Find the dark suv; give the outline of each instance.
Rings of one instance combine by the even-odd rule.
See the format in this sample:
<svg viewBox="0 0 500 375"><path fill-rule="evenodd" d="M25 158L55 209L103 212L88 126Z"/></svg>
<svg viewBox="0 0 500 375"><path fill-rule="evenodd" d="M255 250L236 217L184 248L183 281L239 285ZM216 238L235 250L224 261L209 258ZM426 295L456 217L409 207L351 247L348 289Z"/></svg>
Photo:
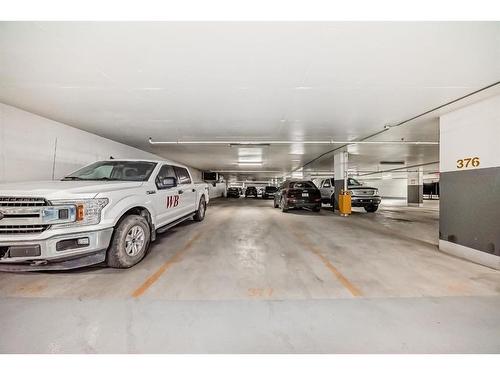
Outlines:
<svg viewBox="0 0 500 375"><path fill-rule="evenodd" d="M280 207L283 212L287 212L290 208L307 208L311 209L315 212L319 212L321 208L321 195L319 190L312 181L294 180L286 181L279 188L274 197L274 207L276 208Z"/></svg>
<svg viewBox="0 0 500 375"><path fill-rule="evenodd" d="M227 188L226 196L229 198L233 197L238 198L240 197L240 192L239 188L235 187L231 187Z"/></svg>
<svg viewBox="0 0 500 375"><path fill-rule="evenodd" d="M256 198L257 198L258 194L257 188L254 186L250 186L246 188L245 193L245 198L250 197L248 196L252 196Z"/></svg>
<svg viewBox="0 0 500 375"><path fill-rule="evenodd" d="M265 199L270 198L274 198L276 191L277 193L278 188L274 186L266 186L262 194L262 198Z"/></svg>

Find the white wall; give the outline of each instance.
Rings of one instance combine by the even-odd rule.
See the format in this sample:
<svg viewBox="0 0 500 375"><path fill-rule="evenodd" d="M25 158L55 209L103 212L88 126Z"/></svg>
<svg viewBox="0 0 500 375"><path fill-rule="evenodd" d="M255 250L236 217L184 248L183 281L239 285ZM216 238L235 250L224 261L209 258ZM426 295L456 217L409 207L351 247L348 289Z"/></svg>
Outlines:
<svg viewBox="0 0 500 375"><path fill-rule="evenodd" d="M0 182L58 179L88 163L98 160L108 159L111 155L115 158L131 158L164 159L156 155L89 133L55 121L50 120L16 108L0 103ZM201 174L198 170L190 168L195 180L201 180Z"/></svg>
<svg viewBox="0 0 500 375"><path fill-rule="evenodd" d="M464 171L468 169L480 169L500 166L500 153L498 149L498 142L500 139L500 94L493 97L462 108L444 115L440 117L440 172ZM465 158L473 158L478 157L480 161L480 165L476 167L470 164L466 167L461 168L457 168L457 160Z"/></svg>
<svg viewBox="0 0 500 375"><path fill-rule="evenodd" d="M396 198L407 199L407 181L406 176L405 178L383 179L357 179L361 182L368 186L374 187L379 189L379 195L383 198Z"/></svg>

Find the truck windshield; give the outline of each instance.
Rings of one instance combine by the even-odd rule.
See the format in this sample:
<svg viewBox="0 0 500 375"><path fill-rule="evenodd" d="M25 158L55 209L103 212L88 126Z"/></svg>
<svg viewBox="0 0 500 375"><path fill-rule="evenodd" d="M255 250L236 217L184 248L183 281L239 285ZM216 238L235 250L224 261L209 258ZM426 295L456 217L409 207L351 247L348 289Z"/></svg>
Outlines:
<svg viewBox="0 0 500 375"><path fill-rule="evenodd" d="M349 178L348 181L348 185L351 186L362 186L362 184L353 178Z"/></svg>
<svg viewBox="0 0 500 375"><path fill-rule="evenodd" d="M147 181L154 169L157 163L141 161L115 161L111 160L107 161L96 162L81 169L63 178L63 180L91 180L95 181L99 180L106 181Z"/></svg>

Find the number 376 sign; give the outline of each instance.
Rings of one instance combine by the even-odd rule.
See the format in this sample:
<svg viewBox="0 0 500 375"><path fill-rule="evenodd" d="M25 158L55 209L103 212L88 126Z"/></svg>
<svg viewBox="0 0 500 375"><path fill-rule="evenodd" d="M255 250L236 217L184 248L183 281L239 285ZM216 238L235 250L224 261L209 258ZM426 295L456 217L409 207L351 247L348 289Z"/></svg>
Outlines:
<svg viewBox="0 0 500 375"><path fill-rule="evenodd" d="M469 158L458 159L456 165L457 169L471 168L479 167L480 165L480 158L478 157L467 157Z"/></svg>

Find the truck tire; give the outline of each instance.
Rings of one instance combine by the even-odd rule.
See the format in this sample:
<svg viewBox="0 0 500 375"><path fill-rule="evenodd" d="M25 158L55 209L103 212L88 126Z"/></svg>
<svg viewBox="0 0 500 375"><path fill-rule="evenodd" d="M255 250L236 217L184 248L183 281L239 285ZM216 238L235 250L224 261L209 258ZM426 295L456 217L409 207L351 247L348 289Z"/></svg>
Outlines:
<svg viewBox="0 0 500 375"><path fill-rule="evenodd" d="M315 212L320 212L321 208L321 206L316 206L312 208L312 211Z"/></svg>
<svg viewBox="0 0 500 375"><path fill-rule="evenodd" d="M206 208L206 202L204 197L202 196L199 203L198 209L193 217L194 220L198 222L203 221L205 216Z"/></svg>
<svg viewBox="0 0 500 375"><path fill-rule="evenodd" d="M370 206L365 206L364 209L368 212L373 213L371 212L376 212L378 209L378 205L368 205Z"/></svg>
<svg viewBox="0 0 500 375"><path fill-rule="evenodd" d="M150 238L151 232L150 227L147 221L143 216L137 215L130 215L121 220L115 229L110 246L107 252L106 262L109 267L116 268L129 268L140 262L144 258L150 243Z"/></svg>
<svg viewBox="0 0 500 375"><path fill-rule="evenodd" d="M333 194L330 201L330 203L332 207L332 211L335 211L336 208L338 210L337 204L335 200L335 196Z"/></svg>

